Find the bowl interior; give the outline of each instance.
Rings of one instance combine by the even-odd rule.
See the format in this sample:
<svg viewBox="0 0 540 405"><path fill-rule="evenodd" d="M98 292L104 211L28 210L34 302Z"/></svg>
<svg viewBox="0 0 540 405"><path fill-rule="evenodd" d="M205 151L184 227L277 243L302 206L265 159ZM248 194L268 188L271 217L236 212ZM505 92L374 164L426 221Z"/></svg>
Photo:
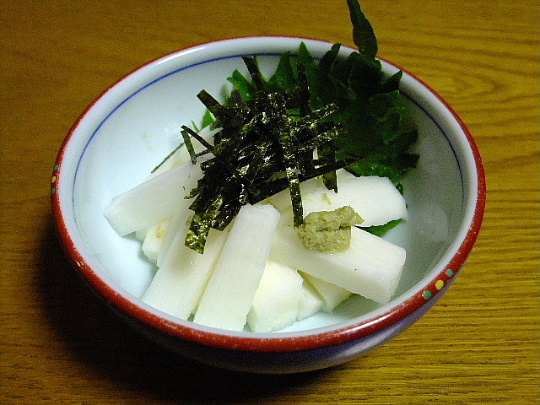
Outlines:
<svg viewBox="0 0 540 405"><path fill-rule="evenodd" d="M119 237L102 214L114 196L142 182L159 162L181 142L180 126L199 123L205 108L195 95L203 88L219 99L228 85L226 79L236 69L246 72L241 56L257 54L262 71L269 75L277 65L278 55L287 50L296 51L301 40L294 38L270 39L245 39L205 45L176 53L149 64L123 79L102 96L75 126L62 160L62 180L65 217L74 217L67 225L71 230L73 239L84 259L101 278L119 292L147 310L168 317L138 301L150 282L155 269L142 255L139 242L132 237ZM476 195L474 164L458 121L435 95L412 76L405 74L402 81L402 91L410 103L413 119L419 130L419 140L415 148L420 155L418 167L409 174L404 182L406 198L409 210L409 218L385 237L406 248L408 256L397 294L392 302L383 306L357 296L347 301L331 314L321 313L292 326L285 331L302 331L370 317L383 312L415 294L442 271L458 249L468 230L474 211L474 203L470 197ZM321 56L329 47L328 43L304 39L314 56ZM383 61L385 71L390 74L398 69Z"/></svg>

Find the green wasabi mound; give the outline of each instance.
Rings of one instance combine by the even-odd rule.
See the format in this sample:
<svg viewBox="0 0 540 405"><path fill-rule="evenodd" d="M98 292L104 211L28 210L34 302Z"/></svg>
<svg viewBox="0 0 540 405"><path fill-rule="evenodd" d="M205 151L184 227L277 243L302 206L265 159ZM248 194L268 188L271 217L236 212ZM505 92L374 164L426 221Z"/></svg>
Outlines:
<svg viewBox="0 0 540 405"><path fill-rule="evenodd" d="M298 235L306 249L327 253L336 253L343 252L349 249L351 240L351 227L360 224L365 220L349 206L345 206L332 211L327 211L313 212L307 215L304 219L304 223L298 229Z"/></svg>

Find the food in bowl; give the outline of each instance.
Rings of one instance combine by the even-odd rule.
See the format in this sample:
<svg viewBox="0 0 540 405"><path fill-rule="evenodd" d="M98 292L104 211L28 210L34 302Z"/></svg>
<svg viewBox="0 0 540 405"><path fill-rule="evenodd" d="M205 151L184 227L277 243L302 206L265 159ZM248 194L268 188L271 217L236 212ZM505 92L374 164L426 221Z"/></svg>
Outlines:
<svg viewBox="0 0 540 405"><path fill-rule="evenodd" d="M235 70L227 80L234 85L223 104L203 89L197 96L207 108L203 134L187 126L182 127L183 144L156 167L148 181L116 197L104 213L121 236L134 232L143 242L143 252L157 264L157 272L142 298L144 302L172 315L204 325L223 329L268 332L279 330L322 310L330 311L354 293L383 304L391 299L397 287L406 256L406 250L373 234L394 226L406 217L406 203L398 188L403 177L416 163L418 157L408 151L418 136L416 130L406 123L407 106L399 91L400 71L386 78L373 46L376 42L371 29L362 42L373 45L350 53L345 59L339 56L340 45L336 44L317 62L302 41L296 55L287 52L280 57L276 71L268 78L263 75L254 57L243 57L249 77ZM356 29L362 24L357 17L353 21Z"/></svg>
<svg viewBox="0 0 540 405"><path fill-rule="evenodd" d="M141 298L152 281L156 267L141 254L141 242L134 236L121 237L103 215L113 198L142 183L148 175L182 139L181 127L204 115L206 109L196 96L203 88L210 94L223 94L231 71L245 69L242 57L255 55L264 75L271 75L278 65L280 56L288 52L295 53L303 41L316 59L321 59L333 44L317 40L280 37L261 37L224 40L180 51L154 61L132 73L110 88L87 109L73 126L60 150L53 173L52 190L53 213L61 240L76 268L92 289L129 323L153 340L185 356L209 364L230 369L269 373L290 373L324 368L347 361L380 345L405 330L432 307L452 283L472 249L481 225L485 201L485 181L480 155L471 135L461 120L442 98L418 78L384 60L380 61L386 78L403 71L399 89L409 109L408 118L419 135L411 151L419 156L417 164L402 180L407 209L407 219L383 235L386 240L404 248L407 254L396 291L388 303L381 303L358 296L351 296L331 312L322 311L274 333L234 331L204 326L169 314L145 303ZM339 53L344 57L355 49L341 47Z"/></svg>

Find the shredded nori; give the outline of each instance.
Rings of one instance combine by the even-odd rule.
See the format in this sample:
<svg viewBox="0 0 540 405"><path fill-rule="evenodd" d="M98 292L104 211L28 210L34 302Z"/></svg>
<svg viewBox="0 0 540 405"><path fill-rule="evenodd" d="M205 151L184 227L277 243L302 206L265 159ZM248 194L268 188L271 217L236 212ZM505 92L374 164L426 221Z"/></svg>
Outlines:
<svg viewBox="0 0 540 405"><path fill-rule="evenodd" d="M182 136L184 140L184 143L188 152L189 153L192 164L196 164L197 158L197 156L192 143L189 135L188 130L185 129L181 131Z"/></svg>
<svg viewBox="0 0 540 405"><path fill-rule="evenodd" d="M329 105L317 110L311 110L309 86L306 78L299 81L296 87L270 93L254 57L245 57L245 61L255 87L249 89L250 99L236 96L234 103L231 99L227 105L220 103L206 91L201 91L197 96L215 117L221 129L214 137L213 146L195 131L184 125L182 133L201 143L212 156L201 164L203 176L187 198L195 198L190 207L194 212L186 239L186 245L202 254L209 228L222 230L232 221L242 206L259 202L282 190L289 189L294 213L294 226L300 226L303 222L303 211L299 185L301 181L330 173L351 163L354 159L347 157L336 159L335 151L328 150L345 126L325 120L338 110L335 105ZM198 157L192 152L191 158Z"/></svg>

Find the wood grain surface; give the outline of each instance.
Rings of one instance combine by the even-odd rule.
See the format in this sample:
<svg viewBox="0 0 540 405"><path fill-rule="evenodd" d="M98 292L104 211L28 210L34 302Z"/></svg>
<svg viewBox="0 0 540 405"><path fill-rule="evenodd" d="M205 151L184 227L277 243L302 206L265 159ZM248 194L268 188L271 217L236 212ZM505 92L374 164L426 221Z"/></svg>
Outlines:
<svg viewBox="0 0 540 405"><path fill-rule="evenodd" d="M366 0L361 2L379 37L380 55L415 73L441 94L454 107L473 133L483 156L487 174L488 200L484 226L466 268L439 304L405 333L365 356L329 370L293 376L249 376L211 369L173 356L139 336L119 321L81 284L56 239L50 213L49 182L56 154L67 132L84 108L106 88L140 65L175 50L216 39L258 35L282 35L312 37L353 45L346 1L218 0L136 0L50 1L2 0L0 6L0 404L290 404L539 404L539 10L538 1L472 0Z"/></svg>

